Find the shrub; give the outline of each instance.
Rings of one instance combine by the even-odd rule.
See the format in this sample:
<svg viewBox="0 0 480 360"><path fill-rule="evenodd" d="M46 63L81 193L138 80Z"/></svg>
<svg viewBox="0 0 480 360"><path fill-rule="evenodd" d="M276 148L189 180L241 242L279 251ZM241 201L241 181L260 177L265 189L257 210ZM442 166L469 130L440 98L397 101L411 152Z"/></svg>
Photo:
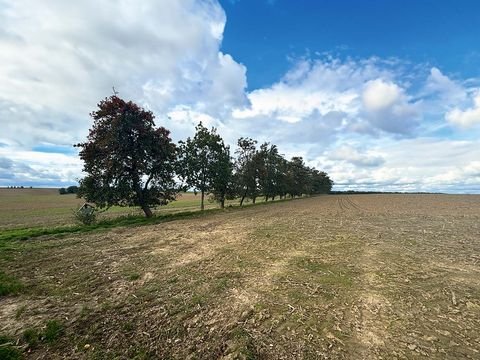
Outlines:
<svg viewBox="0 0 480 360"><path fill-rule="evenodd" d="M29 349L33 349L36 348L41 340L42 335L40 332L33 328L27 328L23 333L23 339L27 344Z"/></svg>
<svg viewBox="0 0 480 360"><path fill-rule="evenodd" d="M63 335L64 330L62 324L56 320L51 320L47 322L45 331L44 336L46 342L51 343L55 342L59 337Z"/></svg>
<svg viewBox="0 0 480 360"><path fill-rule="evenodd" d="M59 194L62 195L67 194L67 190L64 188L60 188L59 190Z"/></svg>
<svg viewBox="0 0 480 360"><path fill-rule="evenodd" d="M18 360L23 359L22 353L13 345L14 343L13 339L0 335L0 359L5 360Z"/></svg>
<svg viewBox="0 0 480 360"><path fill-rule="evenodd" d="M23 287L21 283L16 279L12 276L8 275L2 271L0 271L0 296L1 296L18 293L22 288Z"/></svg>
<svg viewBox="0 0 480 360"><path fill-rule="evenodd" d="M73 210L73 214L76 221L82 224L87 225L91 225L95 223L96 221L96 211L94 208L90 207L86 208L82 207L78 209Z"/></svg>

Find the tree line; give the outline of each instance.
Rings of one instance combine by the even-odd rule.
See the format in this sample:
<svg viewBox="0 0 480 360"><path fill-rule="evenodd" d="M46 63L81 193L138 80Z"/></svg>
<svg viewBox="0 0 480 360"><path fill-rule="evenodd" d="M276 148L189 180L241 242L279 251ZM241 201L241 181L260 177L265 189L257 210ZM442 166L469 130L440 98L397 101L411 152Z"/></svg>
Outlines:
<svg viewBox="0 0 480 360"><path fill-rule="evenodd" d="M78 186L70 186L66 188L59 188L59 190L58 190L60 195L71 194L77 194L78 192Z"/></svg>
<svg viewBox="0 0 480 360"><path fill-rule="evenodd" d="M232 152L214 128L209 129L200 122L196 127L195 135L175 144L171 141L169 129L155 126L153 113L130 101L125 101L115 94L99 102L97 110L91 113L93 123L86 142L74 145L80 148L79 156L84 162L85 177L79 181L78 195L102 208L113 206L139 206L148 218L152 216L152 207L163 205L174 200L179 191L193 190L201 194L201 209L204 209L205 197L208 193L223 208L227 199L239 198L242 206L246 198L254 202L262 196L266 201L281 198L328 193L334 183L325 172L307 166L300 156L288 160L280 153L276 145L266 142L259 145L256 140L241 137L238 141L236 150Z"/></svg>

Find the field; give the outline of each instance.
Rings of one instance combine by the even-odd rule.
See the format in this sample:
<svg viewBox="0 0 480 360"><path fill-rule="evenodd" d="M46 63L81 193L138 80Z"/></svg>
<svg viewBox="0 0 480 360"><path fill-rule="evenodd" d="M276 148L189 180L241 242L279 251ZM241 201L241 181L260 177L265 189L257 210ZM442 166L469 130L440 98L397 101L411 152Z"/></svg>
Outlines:
<svg viewBox="0 0 480 360"><path fill-rule="evenodd" d="M0 286L10 286L10 294L0 297L0 344L4 338L3 349L18 350L33 359L391 359L429 358L434 359L479 359L480 353L480 195L326 195L238 209L233 208L199 217L133 228L119 227L112 230L56 237L44 237L23 241L10 241L0 244Z"/></svg>
<svg viewBox="0 0 480 360"><path fill-rule="evenodd" d="M73 211L81 206L85 201L81 199L77 198L75 194L58 195L58 189L6 189L0 189L0 230L40 226L53 226L70 225L74 224L74 220ZM176 201L164 206L158 208L155 213L159 214L172 213L179 211L185 211L198 210L200 207L200 195L196 196L192 193L181 193ZM129 208L113 207L100 215L100 218L111 218L126 215L141 215L144 213L138 208ZM215 208L217 204L206 201L206 208ZM235 201L228 201L227 204L237 203Z"/></svg>

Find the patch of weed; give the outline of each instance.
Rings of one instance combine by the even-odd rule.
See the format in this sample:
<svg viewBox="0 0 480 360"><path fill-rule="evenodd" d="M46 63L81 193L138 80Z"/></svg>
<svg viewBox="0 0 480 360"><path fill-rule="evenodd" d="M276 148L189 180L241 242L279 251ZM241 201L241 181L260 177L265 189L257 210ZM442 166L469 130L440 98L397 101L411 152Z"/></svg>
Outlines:
<svg viewBox="0 0 480 360"><path fill-rule="evenodd" d="M64 330L63 326L59 321L55 320L49 320L46 325L46 328L44 334L45 341L49 343L53 343L58 340L58 338L62 336L64 332Z"/></svg>
<svg viewBox="0 0 480 360"><path fill-rule="evenodd" d="M23 314L24 314L27 309L26 305L23 305L21 306L16 310L15 317L16 320L20 319Z"/></svg>
<svg viewBox="0 0 480 360"><path fill-rule="evenodd" d="M0 296L2 296L19 293L23 288L23 286L20 281L19 281L15 278L13 276L9 275L2 271L0 271Z"/></svg>
<svg viewBox="0 0 480 360"><path fill-rule="evenodd" d="M0 359L5 360L19 360L24 358L20 350L19 350L15 347L14 346L14 340L8 337L1 335L0 336Z"/></svg>
<svg viewBox="0 0 480 360"><path fill-rule="evenodd" d="M28 346L28 348L32 349L36 348L41 341L42 339L42 335L37 329L31 328L27 328L23 333L22 337L25 342Z"/></svg>
<svg viewBox="0 0 480 360"><path fill-rule="evenodd" d="M233 354L232 358L249 360L253 360L257 358L255 349L252 338L248 332L244 328L238 327L233 330L231 335L232 341L229 345L228 351L232 356Z"/></svg>
<svg viewBox="0 0 480 360"><path fill-rule="evenodd" d="M125 267L122 271L122 274L125 278L126 279L130 281L135 281L140 279L141 278L141 274L133 267L131 266L127 266L129 267Z"/></svg>

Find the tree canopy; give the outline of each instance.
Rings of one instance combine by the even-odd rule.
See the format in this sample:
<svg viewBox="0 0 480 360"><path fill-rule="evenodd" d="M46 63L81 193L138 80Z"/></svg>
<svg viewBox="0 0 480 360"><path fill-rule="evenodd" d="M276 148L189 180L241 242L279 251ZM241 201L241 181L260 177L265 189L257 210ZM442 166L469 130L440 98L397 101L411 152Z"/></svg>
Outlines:
<svg viewBox="0 0 480 360"><path fill-rule="evenodd" d="M116 95L112 95L99 103L97 110L91 113L94 122L88 136L87 141L76 145L81 148L80 157L84 162L83 170L87 175L81 180L78 195L102 208L115 205L124 206L140 206L147 217L152 216L151 206L166 204L169 200L174 200L177 190L174 167L176 159L176 147L170 138L170 132L163 127L155 127L153 113L143 109L134 103L125 101Z"/></svg>
<svg viewBox="0 0 480 360"><path fill-rule="evenodd" d="M209 130L200 122L196 128L196 132L193 138L189 138L184 142L180 142L179 161L178 173L188 187L200 192L201 194L201 210L204 210L204 201L206 193L212 192L223 208L225 199L232 174L232 169L230 157L229 147L225 145L223 140L217 132L215 128Z"/></svg>
<svg viewBox="0 0 480 360"><path fill-rule="evenodd" d="M90 114L94 121L86 142L75 145L80 148L80 157L84 162L85 177L79 181L78 195L102 208L113 206L139 206L147 217L153 216L152 207L166 204L175 199L179 189L192 189L201 193L201 210L205 208L205 195L209 194L223 209L226 199L239 198L241 206L247 198L254 203L258 197L263 196L266 202L270 199L327 193L331 191L333 182L325 172L307 166L301 157L294 157L289 161L280 153L276 145L266 142L257 147L257 140L240 137L233 158L229 148L215 128L208 129L200 122L196 127L194 136L180 142L178 147L171 141L169 130L155 125L153 113L140 107L131 101L125 101L115 94L99 102L97 110Z"/></svg>

